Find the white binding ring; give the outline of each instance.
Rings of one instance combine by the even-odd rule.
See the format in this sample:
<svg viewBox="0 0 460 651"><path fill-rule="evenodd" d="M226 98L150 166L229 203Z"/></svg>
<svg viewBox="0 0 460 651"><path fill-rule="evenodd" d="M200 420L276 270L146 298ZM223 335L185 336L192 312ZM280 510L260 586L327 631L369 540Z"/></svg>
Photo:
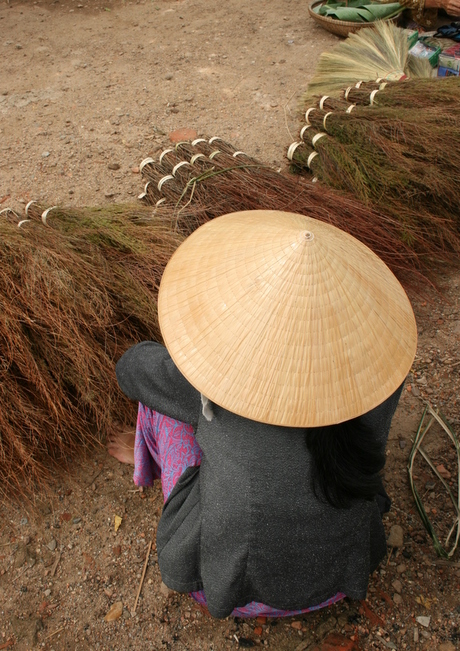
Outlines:
<svg viewBox="0 0 460 651"><path fill-rule="evenodd" d="M379 91L381 89L377 89L373 91L372 91L370 95L370 100L369 104L372 105L373 105L375 97L375 96Z"/></svg>
<svg viewBox="0 0 460 651"><path fill-rule="evenodd" d="M29 219L26 219L22 220L17 224L18 228L22 226L23 224L32 221Z"/></svg>
<svg viewBox="0 0 460 651"><path fill-rule="evenodd" d="M361 80L357 82L354 87L357 89L359 89L361 86L363 82L363 80Z"/></svg>
<svg viewBox="0 0 460 651"><path fill-rule="evenodd" d="M388 82L384 81L384 82L380 84L379 89L379 90L383 90L388 84Z"/></svg>
<svg viewBox="0 0 460 651"><path fill-rule="evenodd" d="M145 192L142 193L137 196L138 200L144 200L146 197L147 196Z"/></svg>
<svg viewBox="0 0 460 651"><path fill-rule="evenodd" d="M213 159L216 155L222 153L220 150L216 150L214 151L209 155L209 159Z"/></svg>
<svg viewBox="0 0 460 651"><path fill-rule="evenodd" d="M326 120L330 114L331 115L333 112L334 111L329 111L331 112L326 113L323 119L323 127L326 131Z"/></svg>
<svg viewBox="0 0 460 651"><path fill-rule="evenodd" d="M41 216L42 221L44 225L47 225L47 217L49 212L54 209L58 207L56 206L52 206L44 211Z"/></svg>
<svg viewBox="0 0 460 651"><path fill-rule="evenodd" d="M142 174L142 171L145 165L150 164L155 162L153 158L149 157L148 157L144 159L143 159L139 166L139 170Z"/></svg>
<svg viewBox="0 0 460 651"><path fill-rule="evenodd" d="M166 198L164 197L160 199L156 202L155 206L157 207L163 203L166 202Z"/></svg>
<svg viewBox="0 0 460 651"><path fill-rule="evenodd" d="M348 96L351 89L352 91L352 86L351 86L347 88L344 93L344 99L347 100L348 98Z"/></svg>
<svg viewBox="0 0 460 651"><path fill-rule="evenodd" d="M201 153L199 153L194 155L193 155L190 160L190 164L193 165L196 161L197 160L202 157L205 158L205 155Z"/></svg>
<svg viewBox="0 0 460 651"><path fill-rule="evenodd" d="M173 180L175 178L171 175L166 175L159 180L158 185L158 191L161 191L161 189L164 183L169 180Z"/></svg>
<svg viewBox="0 0 460 651"><path fill-rule="evenodd" d="M319 154L316 152L312 152L309 156L307 160L307 165L310 169L311 165L312 160Z"/></svg>
<svg viewBox="0 0 460 651"><path fill-rule="evenodd" d="M172 148L168 148L170 149L167 149L162 152L161 153L159 157L159 162L161 165L163 157L168 153L173 152L174 152L174 149Z"/></svg>
<svg viewBox="0 0 460 651"><path fill-rule="evenodd" d="M191 164L187 161L182 161L177 164L176 164L172 170L172 175L175 176L177 170L184 165L189 165Z"/></svg>
<svg viewBox="0 0 460 651"><path fill-rule="evenodd" d="M241 151L237 151L233 153L232 156L233 157L235 158L242 155L244 156L248 156L245 152Z"/></svg>
<svg viewBox="0 0 460 651"><path fill-rule="evenodd" d="M202 142L207 143L207 141L203 138L200 138L193 140L191 144L193 145L191 146L196 146L197 144Z"/></svg>
<svg viewBox="0 0 460 651"><path fill-rule="evenodd" d="M150 185L151 181L149 181L145 184L144 189L144 193L147 193L148 187Z"/></svg>
<svg viewBox="0 0 460 651"><path fill-rule="evenodd" d="M209 145L210 144L211 144L215 141L217 140L222 141L222 138L221 138L217 136L214 136L212 137L208 140Z"/></svg>
<svg viewBox="0 0 460 651"><path fill-rule="evenodd" d="M329 97L330 96L325 95L321 97L319 104L319 108L323 111L324 103Z"/></svg>
<svg viewBox="0 0 460 651"><path fill-rule="evenodd" d="M308 109L305 114L305 119L307 123L307 125L310 125L309 119L309 115L312 111L316 110L316 107L312 107Z"/></svg>
<svg viewBox="0 0 460 651"><path fill-rule="evenodd" d="M28 213L29 207L33 204L37 202L34 200L32 200L28 202L25 208L25 213L27 217L28 215Z"/></svg>
<svg viewBox="0 0 460 651"><path fill-rule="evenodd" d="M312 127L310 126L312 125L308 124L304 126L303 126L300 132L300 136L302 140L304 139L303 137L306 130L307 130Z"/></svg>
<svg viewBox="0 0 460 651"><path fill-rule="evenodd" d="M298 146L305 144L302 142L294 142L289 146L287 154L287 158L292 161L293 157L293 155Z"/></svg>
<svg viewBox="0 0 460 651"><path fill-rule="evenodd" d="M354 108L355 108L356 104L352 104L346 109L346 113L351 113Z"/></svg>
<svg viewBox="0 0 460 651"><path fill-rule="evenodd" d="M317 141L322 137L327 135L326 133L320 132L319 131L312 139L312 145L315 147Z"/></svg>

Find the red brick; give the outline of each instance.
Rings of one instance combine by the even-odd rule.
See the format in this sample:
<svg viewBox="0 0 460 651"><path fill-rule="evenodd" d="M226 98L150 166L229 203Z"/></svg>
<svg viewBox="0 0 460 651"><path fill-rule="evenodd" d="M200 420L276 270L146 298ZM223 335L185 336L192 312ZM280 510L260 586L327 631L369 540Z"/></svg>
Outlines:
<svg viewBox="0 0 460 651"><path fill-rule="evenodd" d="M182 141L193 140L197 138L197 134L196 130L189 128L182 128L169 133L169 138L172 142L176 143Z"/></svg>

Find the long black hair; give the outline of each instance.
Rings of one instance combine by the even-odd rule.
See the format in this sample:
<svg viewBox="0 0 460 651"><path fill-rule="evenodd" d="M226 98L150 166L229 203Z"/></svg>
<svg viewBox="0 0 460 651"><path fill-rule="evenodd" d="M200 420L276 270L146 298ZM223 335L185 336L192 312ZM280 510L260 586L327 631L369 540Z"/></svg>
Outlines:
<svg viewBox="0 0 460 651"><path fill-rule="evenodd" d="M361 422L360 417L337 425L308 429L306 435L306 443L312 457L312 482L314 491L317 497L323 496L331 505L337 508L349 508L352 500L357 498L371 500L382 490L382 484L379 472L383 469L385 462L385 453L383 445L376 440L371 429Z"/></svg>

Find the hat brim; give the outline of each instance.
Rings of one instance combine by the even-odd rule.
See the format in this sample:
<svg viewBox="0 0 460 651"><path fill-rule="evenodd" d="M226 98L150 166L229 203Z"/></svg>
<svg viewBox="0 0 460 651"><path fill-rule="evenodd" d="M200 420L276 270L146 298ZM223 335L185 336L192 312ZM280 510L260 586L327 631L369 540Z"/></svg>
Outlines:
<svg viewBox="0 0 460 651"><path fill-rule="evenodd" d="M246 211L219 217L200 227L178 248L165 269L159 292L159 321L164 342L176 365L193 386L215 403L234 413L260 422L293 427L313 427L339 423L361 415L381 403L399 387L409 371L415 355L417 338L415 318L407 295L393 273L370 249L348 234L326 223L301 215L272 211Z"/></svg>

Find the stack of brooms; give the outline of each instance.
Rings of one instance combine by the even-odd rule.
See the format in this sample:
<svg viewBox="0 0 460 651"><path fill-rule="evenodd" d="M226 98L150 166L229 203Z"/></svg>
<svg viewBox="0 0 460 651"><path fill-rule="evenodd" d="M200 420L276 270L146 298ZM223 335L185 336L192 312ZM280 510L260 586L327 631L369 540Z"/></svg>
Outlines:
<svg viewBox="0 0 460 651"><path fill-rule="evenodd" d="M217 139L201 140L164 151L159 160L145 159L141 169L148 183L141 199L156 206L108 206L97 208L66 209L29 204L24 219L5 209L0 216L0 248L1 254L0 295L2 306L0 317L0 482L2 494L30 494L31 487L48 485L56 470L66 468L74 453L103 440L114 427L135 423L135 406L125 399L117 386L114 369L116 361L129 346L145 338L161 341L156 310L157 292L163 269L181 240L202 223L227 212L260 208L298 212L331 223L353 234L380 255L407 286L416 285L425 270L416 250L400 240L397 222L347 196L311 183L308 179L282 174ZM431 243L419 242L425 252Z"/></svg>
<svg viewBox="0 0 460 651"><path fill-rule="evenodd" d="M460 165L460 84L458 78L407 78L399 81L375 80L379 75L394 78L394 70L406 71L407 51L400 44L402 30L386 27L387 32L365 29L320 58L319 68L304 97L305 124L300 133L300 139L289 147L288 155L293 171L313 175L315 179L340 191L351 192L367 205L381 210L400 222L402 236L407 243L416 245L412 240L414 232L455 256L459 254L460 205L458 199L458 184ZM354 51L357 62L365 60L369 45L369 32L375 49L377 43L385 54L378 67L374 58L361 77L368 80L374 76L374 81L358 81L359 65L351 72L348 66L342 74L341 65Z"/></svg>

